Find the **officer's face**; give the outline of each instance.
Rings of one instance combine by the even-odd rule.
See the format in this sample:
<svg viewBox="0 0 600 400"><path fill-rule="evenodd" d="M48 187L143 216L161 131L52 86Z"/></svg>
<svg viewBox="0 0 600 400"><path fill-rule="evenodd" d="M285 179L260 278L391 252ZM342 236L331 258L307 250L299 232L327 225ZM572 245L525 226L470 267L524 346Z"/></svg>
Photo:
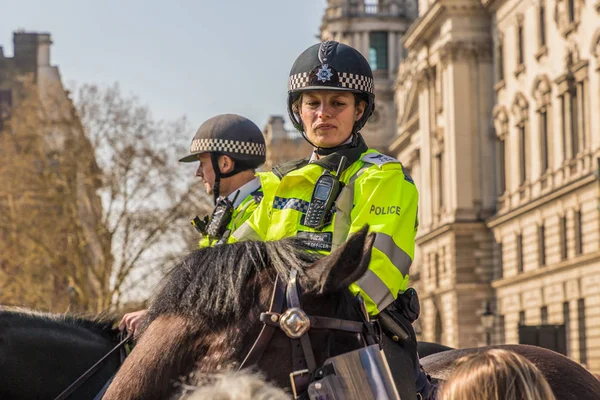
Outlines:
<svg viewBox="0 0 600 400"><path fill-rule="evenodd" d="M197 156L200 162L198 168L195 175L201 179L206 191L209 195L213 195L213 187L215 180L215 174L212 165L209 153L205 153Z"/></svg>
<svg viewBox="0 0 600 400"><path fill-rule="evenodd" d="M318 90L304 93L300 101L299 110L300 116L304 125L306 134L310 141L318 147L329 148L343 144L350 137L354 123L360 119L364 112L364 101L357 105L354 95L349 92L345 92L329 90Z"/></svg>

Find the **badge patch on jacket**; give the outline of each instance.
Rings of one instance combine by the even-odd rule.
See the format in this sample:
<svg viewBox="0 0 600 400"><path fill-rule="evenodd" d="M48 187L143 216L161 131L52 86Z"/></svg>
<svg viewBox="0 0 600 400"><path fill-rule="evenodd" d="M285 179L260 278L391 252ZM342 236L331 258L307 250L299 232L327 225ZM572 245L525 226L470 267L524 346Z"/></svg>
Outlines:
<svg viewBox="0 0 600 400"><path fill-rule="evenodd" d="M322 251L332 251L332 232L319 232L297 231L297 237L303 240L308 247L315 250Z"/></svg>

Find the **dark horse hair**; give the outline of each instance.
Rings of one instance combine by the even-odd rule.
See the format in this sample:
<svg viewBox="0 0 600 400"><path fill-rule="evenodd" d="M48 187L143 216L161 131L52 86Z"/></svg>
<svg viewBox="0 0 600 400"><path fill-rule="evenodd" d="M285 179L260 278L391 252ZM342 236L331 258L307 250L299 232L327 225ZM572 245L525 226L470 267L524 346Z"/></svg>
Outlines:
<svg viewBox="0 0 600 400"><path fill-rule="evenodd" d="M88 318L72 314L57 314L35 311L20 307L4 306L0 306L0 311L5 321L11 321L20 322L33 329L42 329L52 327L58 327L64 331L70 331L89 332L93 334L98 334L110 340L116 340L118 332L119 331L113 328L114 320L108 316L100 315L92 318Z"/></svg>
<svg viewBox="0 0 600 400"><path fill-rule="evenodd" d="M244 317L253 306L262 283L256 277L265 270L269 273L269 278L274 284L277 274L287 280L292 269L305 277L305 268L319 259L319 254L308 250L300 240L292 239L274 242L241 242L230 245L193 251L170 271L149 310L147 324L162 314L186 315L193 318L200 323L209 323L216 329L231 320ZM242 297L250 291L255 297Z"/></svg>

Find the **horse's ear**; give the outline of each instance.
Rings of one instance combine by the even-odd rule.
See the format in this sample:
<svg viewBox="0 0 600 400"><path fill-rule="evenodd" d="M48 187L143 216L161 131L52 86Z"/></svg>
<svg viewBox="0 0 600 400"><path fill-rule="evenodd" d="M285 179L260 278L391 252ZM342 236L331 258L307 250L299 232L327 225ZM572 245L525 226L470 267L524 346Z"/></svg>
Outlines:
<svg viewBox="0 0 600 400"><path fill-rule="evenodd" d="M371 251L375 237L374 233L368 233L368 227L366 224L362 229L350 237L340 248L316 262L306 269L306 273L310 280L316 287L319 292L324 293L338 291L343 288L347 288L350 284L358 280L367 271L371 256Z"/></svg>

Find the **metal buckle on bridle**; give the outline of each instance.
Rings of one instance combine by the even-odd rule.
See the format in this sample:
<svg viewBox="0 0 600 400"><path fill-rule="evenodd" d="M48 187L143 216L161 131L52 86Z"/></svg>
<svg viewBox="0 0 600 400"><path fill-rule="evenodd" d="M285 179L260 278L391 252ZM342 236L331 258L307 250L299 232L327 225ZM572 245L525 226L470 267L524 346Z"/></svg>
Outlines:
<svg viewBox="0 0 600 400"><path fill-rule="evenodd" d="M286 310L279 319L279 327L287 336L293 339L298 339L310 330L310 319L302 309L297 307L293 307Z"/></svg>
<svg viewBox="0 0 600 400"><path fill-rule="evenodd" d="M308 375L310 374L310 372L307 368L303 370L295 371L289 374L292 391L295 400L298 396L296 385L296 381L295 380L297 376Z"/></svg>

